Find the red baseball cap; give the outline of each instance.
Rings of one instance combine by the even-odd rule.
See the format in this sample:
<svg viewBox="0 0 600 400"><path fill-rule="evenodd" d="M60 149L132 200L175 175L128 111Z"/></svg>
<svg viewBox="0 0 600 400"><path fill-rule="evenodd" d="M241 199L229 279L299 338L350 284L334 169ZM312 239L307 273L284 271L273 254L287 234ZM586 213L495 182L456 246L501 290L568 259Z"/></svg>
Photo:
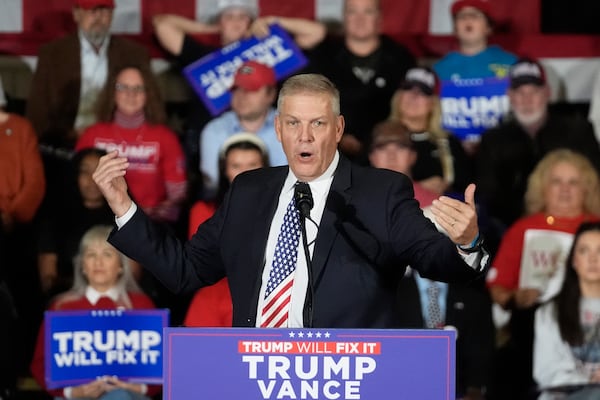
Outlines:
<svg viewBox="0 0 600 400"><path fill-rule="evenodd" d="M468 7L472 7L480 11L484 14L490 19L493 19L492 14L491 5L489 1L485 0L457 0L452 4L451 9L451 13L453 17L460 12L463 8Z"/></svg>
<svg viewBox="0 0 600 400"><path fill-rule="evenodd" d="M258 90L265 86L275 86L277 82L276 79L275 74L272 68L256 61L247 61L239 67L235 74L232 89L239 87L246 90L253 91Z"/></svg>
<svg viewBox="0 0 600 400"><path fill-rule="evenodd" d="M108 8L115 8L115 5L114 0L75 0L74 2L74 6L77 7L84 9L88 9L101 8L103 7Z"/></svg>

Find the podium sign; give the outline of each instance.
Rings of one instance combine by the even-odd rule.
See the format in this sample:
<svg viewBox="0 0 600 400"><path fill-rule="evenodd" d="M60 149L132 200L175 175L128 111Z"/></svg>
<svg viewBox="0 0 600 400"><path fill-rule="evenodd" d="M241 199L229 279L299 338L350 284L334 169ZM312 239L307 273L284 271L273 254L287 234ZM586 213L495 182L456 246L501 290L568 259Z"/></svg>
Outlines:
<svg viewBox="0 0 600 400"><path fill-rule="evenodd" d="M325 329L192 328L166 328L164 335L164 359L163 400L171 400L200 398L213 399L246 400L265 399L412 399L447 400L455 398L455 332L438 330L363 330Z"/></svg>

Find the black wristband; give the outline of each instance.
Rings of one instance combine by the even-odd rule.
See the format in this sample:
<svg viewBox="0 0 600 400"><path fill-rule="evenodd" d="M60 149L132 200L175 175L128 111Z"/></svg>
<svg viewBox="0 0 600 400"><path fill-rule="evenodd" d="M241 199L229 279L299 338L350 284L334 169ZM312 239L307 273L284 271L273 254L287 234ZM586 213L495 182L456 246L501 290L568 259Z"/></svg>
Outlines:
<svg viewBox="0 0 600 400"><path fill-rule="evenodd" d="M484 241L484 237L480 232L474 241L469 247L463 247L459 245L457 245L458 249L462 252L467 253L475 253L480 251L482 247Z"/></svg>

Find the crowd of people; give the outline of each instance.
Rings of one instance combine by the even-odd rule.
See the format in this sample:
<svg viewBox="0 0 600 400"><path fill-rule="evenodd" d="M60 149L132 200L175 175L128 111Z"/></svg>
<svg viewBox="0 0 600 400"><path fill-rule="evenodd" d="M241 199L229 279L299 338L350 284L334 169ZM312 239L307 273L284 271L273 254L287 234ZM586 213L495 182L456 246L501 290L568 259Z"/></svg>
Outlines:
<svg viewBox="0 0 600 400"><path fill-rule="evenodd" d="M0 400L10 399L19 378L32 375L44 389L43 310L118 308L169 308L172 326L247 326L239 302L247 297L260 308L266 300L239 287L250 277L238 269L232 253L214 262L236 265L224 278L221 266L199 267L191 281L173 283L152 265L152 251L131 260L106 241L116 217L114 187L99 185L94 173L115 164L112 180L123 176L132 205L116 226L155 224L197 250L219 229L220 251L244 252L237 240L251 240L256 229L268 236L267 251L274 251L276 232L242 214L275 212L275 220L284 219L286 191L266 205L257 193L270 180L292 185L286 166L303 182L315 180L315 210L328 219L328 207L349 206L319 185L351 170L370 192L352 199L359 208L335 229L384 248L372 263L413 261L406 271L378 271L397 283L391 292L375 293L353 285L359 303L352 317L322 310L320 293L304 275L301 289L293 289L289 327L326 323L348 327L457 329L457 399L591 399L599 396L594 383L600 382L600 148L593 124L578 116L553 113L544 66L539 61L487 44L494 27L493 5L485 0L455 0L450 8L458 48L430 65L421 64L408 49L381 33L382 2L375 0L344 0L342 32L330 32L321 21L261 15L255 4L244 0L218 0L219 15L212 24L164 14L152 17L157 41L171 56L173 65L181 69L219 48L196 41L195 34L218 34L221 47L251 36L264 37L273 23L283 27L304 53L309 63L286 83L278 81L273 67L252 59L238 66L232 80L230 109L213 118L198 97L191 98L182 132L168 127L166 108L150 64L149 51L141 45L110 33L115 0L72 0L77 32L41 46L24 115L8 112L0 81ZM408 204L410 217L433 248L446 255L440 237L453 241L462 258L445 257L451 271L462 261L475 269L489 257L491 266L461 283L436 269L435 254L417 258L408 247L401 257L382 245L379 206L367 202L386 187L403 186L395 175L370 175L347 164L396 171L413 181L408 190L419 204ZM49 391L48 395L66 398L149 398L160 393L160 387L125 382L115 377ZM323 100L333 110L308 121L317 147L295 149L291 139ZM489 92L491 109L479 110L472 98L481 92L460 91L475 82ZM455 214L453 223L444 211L449 204L473 205L475 220ZM233 216L217 211L223 203L248 224L235 232L223 227ZM317 305L308 314L296 305L305 295ZM265 176L240 173L265 167L282 167ZM306 226L314 251L320 224ZM413 210L429 218L437 230L412 215ZM126 229L114 239L120 244L132 234ZM338 291L325 273L320 284ZM393 234L418 234L392 225ZM253 310L251 326L263 326ZM354 271L376 281L373 271ZM185 284L187 295L170 293ZM353 245L333 249L353 253ZM307 169L315 159L320 163L315 171ZM310 256L300 262L312 269ZM359 285L348 277L342 283Z"/></svg>

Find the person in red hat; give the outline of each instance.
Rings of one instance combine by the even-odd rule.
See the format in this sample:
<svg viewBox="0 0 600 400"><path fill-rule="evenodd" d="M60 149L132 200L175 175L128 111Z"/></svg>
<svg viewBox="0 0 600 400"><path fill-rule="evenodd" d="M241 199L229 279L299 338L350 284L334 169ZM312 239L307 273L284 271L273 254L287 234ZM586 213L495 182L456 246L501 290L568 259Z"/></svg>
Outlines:
<svg viewBox="0 0 600 400"><path fill-rule="evenodd" d="M237 133L246 132L256 134L266 145L272 166L287 165L287 161L281 145L275 134L274 121L276 113L273 107L273 103L277 94L275 73L271 67L256 61L247 61L240 66L235 73L231 89L231 110L210 121L203 130L200 136L200 170L204 178L205 197L211 198L216 190L218 178L218 158L219 150L227 138Z"/></svg>
<svg viewBox="0 0 600 400"><path fill-rule="evenodd" d="M145 67L149 68L149 55L146 48L127 39L111 35L110 30L115 5L113 0L73 0L72 14L77 26L77 31L42 46L39 51L37 66L35 70L27 103L26 116L31 122L40 139L48 181L48 196L59 201L62 190L63 175L68 169L68 159L81 132L96 121L95 107L97 98L109 76L126 65Z"/></svg>
<svg viewBox="0 0 600 400"><path fill-rule="evenodd" d="M433 65L434 69L441 81L441 93L444 128L460 138L468 153L475 154L482 132L495 126L508 111L506 107L507 101L505 91L508 69L516 60L516 56L495 45L488 45L488 40L493 31L494 17L491 2L487 0L457 0L452 5L450 10L452 15L455 35L458 41L458 50L450 52ZM478 102L484 97L492 107L479 107ZM460 108L466 102L468 106Z"/></svg>

